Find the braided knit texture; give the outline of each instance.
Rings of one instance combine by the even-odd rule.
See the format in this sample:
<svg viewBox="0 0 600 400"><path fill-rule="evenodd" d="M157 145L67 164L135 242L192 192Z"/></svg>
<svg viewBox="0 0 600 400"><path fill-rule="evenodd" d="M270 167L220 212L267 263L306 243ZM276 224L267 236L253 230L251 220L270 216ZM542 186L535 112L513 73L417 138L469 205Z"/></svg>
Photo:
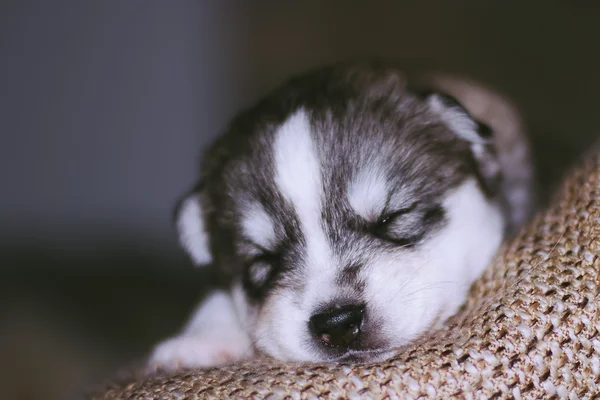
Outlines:
<svg viewBox="0 0 600 400"><path fill-rule="evenodd" d="M283 363L268 359L257 359L227 367L151 377L111 387L91 398L96 399L158 399L251 398L264 399L368 398L379 399L453 398L564 398L577 399L596 398L600 393L600 147L596 147L568 176L549 207L524 228L519 235L505 245L492 265L474 285L464 308L445 328L402 350L391 360L374 364L305 364Z"/></svg>

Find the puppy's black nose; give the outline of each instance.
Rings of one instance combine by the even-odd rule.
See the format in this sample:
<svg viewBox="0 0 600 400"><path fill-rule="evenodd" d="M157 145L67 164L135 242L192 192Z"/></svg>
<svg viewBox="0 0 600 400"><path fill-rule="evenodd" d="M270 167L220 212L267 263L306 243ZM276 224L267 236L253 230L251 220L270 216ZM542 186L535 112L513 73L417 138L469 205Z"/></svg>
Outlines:
<svg viewBox="0 0 600 400"><path fill-rule="evenodd" d="M309 319L309 325L312 332L321 343L329 347L340 347L349 348L356 342L360 335L361 331L361 326L363 318L364 306L360 305L351 305L335 309L322 313L314 315Z"/></svg>

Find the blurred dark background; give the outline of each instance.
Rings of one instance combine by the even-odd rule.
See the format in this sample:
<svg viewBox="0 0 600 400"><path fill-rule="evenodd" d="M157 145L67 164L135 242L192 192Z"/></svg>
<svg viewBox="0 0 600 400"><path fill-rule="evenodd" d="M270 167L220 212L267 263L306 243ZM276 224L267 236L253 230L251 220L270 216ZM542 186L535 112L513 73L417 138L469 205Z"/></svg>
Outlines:
<svg viewBox="0 0 600 400"><path fill-rule="evenodd" d="M85 385L110 377L116 369L144 356L155 342L177 331L200 296L207 276L192 268L176 244L170 213L176 198L193 182L200 149L216 136L234 113L291 74L319 64L364 54L429 62L447 70L462 73L487 82L514 100L532 133L538 165L548 185L598 136L600 77L600 4L596 2L396 1L265 2L201 1L3 1L0 9L0 399L66 399Z"/></svg>

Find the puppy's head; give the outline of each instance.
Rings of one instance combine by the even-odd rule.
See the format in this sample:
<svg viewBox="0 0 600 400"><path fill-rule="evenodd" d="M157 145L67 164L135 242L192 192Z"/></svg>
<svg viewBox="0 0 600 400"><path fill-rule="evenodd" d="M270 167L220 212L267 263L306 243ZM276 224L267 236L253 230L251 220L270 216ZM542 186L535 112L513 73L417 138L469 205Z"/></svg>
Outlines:
<svg viewBox="0 0 600 400"><path fill-rule="evenodd" d="M277 358L301 360L373 359L387 355L389 350L407 343L455 313L463 301L469 286L490 260L500 244L506 227L500 181L502 172L496 160L492 134L453 99L440 93L412 90L403 75L392 67L365 65L346 65L321 69L292 80L234 120L228 130L207 153L201 176L201 184L184 200L178 210L178 225L183 244L197 264L213 263L230 274L235 301L243 323L259 349Z"/></svg>

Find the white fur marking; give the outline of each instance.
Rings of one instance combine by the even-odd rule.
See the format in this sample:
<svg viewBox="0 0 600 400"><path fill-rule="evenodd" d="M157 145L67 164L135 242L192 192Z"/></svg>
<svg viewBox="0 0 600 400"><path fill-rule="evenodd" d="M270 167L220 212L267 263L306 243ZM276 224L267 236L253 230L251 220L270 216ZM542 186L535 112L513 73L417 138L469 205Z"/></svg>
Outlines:
<svg viewBox="0 0 600 400"><path fill-rule="evenodd" d="M386 179L384 173L379 169L373 167L362 171L352 183L349 187L348 192L348 197L350 204L356 213L368 221L372 221L377 219L385 208L388 192L386 185Z"/></svg>
<svg viewBox="0 0 600 400"><path fill-rule="evenodd" d="M276 175L275 180L281 192L292 204L298 217L306 241L307 257L306 264L311 268L327 267L331 259L330 252L322 225L321 216L321 206L323 194L320 166L311 136L311 128L306 114L301 111L291 117L282 125L277 134L274 148L275 152Z"/></svg>
<svg viewBox="0 0 600 400"><path fill-rule="evenodd" d="M177 218L177 226L180 242L183 247L188 253L196 265L205 265L212 262L212 257L209 250L209 241L204 224L204 220L200 203L200 196L196 194L192 194L182 202Z"/></svg>
<svg viewBox="0 0 600 400"><path fill-rule="evenodd" d="M336 268L322 224L321 215L323 191L320 165L311 136L311 127L307 116L304 111L299 111L288 119L278 130L274 144L275 166L275 181L282 195L291 203L298 218L306 244L305 248L304 271L312 279L303 298L307 300L307 304L291 304L290 296L274 294L267 306L268 312L262 313L257 325L256 334L258 347L282 359L311 360L313 356L305 345L308 333L306 321L314 311L314 303L327 296L320 290L324 287L331 287L335 281Z"/></svg>
<svg viewBox="0 0 600 400"><path fill-rule="evenodd" d="M246 237L255 244L266 249L271 249L275 244L276 236L274 224L272 219L261 206L257 204L253 204L245 214L242 223L242 230Z"/></svg>
<svg viewBox="0 0 600 400"><path fill-rule="evenodd" d="M323 192L320 167L312 140L310 124L306 115L303 111L299 111L285 122L280 128L277 134L274 147L276 172L275 181L284 197L288 199L293 206L299 220L306 241L307 257L305 261L309 268L326 268L331 259L326 237L322 227L321 214L321 205Z"/></svg>

